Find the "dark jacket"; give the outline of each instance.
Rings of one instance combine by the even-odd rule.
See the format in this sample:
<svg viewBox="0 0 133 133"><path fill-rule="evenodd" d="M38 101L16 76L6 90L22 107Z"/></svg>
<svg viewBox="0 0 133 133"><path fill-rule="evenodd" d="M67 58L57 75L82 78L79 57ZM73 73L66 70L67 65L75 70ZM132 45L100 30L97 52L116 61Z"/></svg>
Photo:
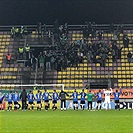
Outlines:
<svg viewBox="0 0 133 133"><path fill-rule="evenodd" d="M25 90L24 89L21 93L20 98L22 101L26 101L27 99L27 94Z"/></svg>
<svg viewBox="0 0 133 133"><path fill-rule="evenodd" d="M66 95L69 96L66 92L62 91L59 93L60 100L61 99L62 100L66 100Z"/></svg>

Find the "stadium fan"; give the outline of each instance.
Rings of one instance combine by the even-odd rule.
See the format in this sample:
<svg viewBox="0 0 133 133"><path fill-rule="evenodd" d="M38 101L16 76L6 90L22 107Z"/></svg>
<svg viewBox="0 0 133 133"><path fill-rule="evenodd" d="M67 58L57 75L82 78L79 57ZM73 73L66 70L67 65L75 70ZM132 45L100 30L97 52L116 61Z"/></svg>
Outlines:
<svg viewBox="0 0 133 133"><path fill-rule="evenodd" d="M100 89L99 91L96 95L97 99L97 105L96 109L99 110L100 109L101 111L101 107L102 97L103 91L102 93Z"/></svg>
<svg viewBox="0 0 133 133"><path fill-rule="evenodd" d="M28 43L25 47L26 59L27 61L29 59L30 53L30 47Z"/></svg>
<svg viewBox="0 0 133 133"><path fill-rule="evenodd" d="M58 94L55 89L52 96L53 104L53 106L52 107L53 111L57 109L57 106L56 106L58 98Z"/></svg>
<svg viewBox="0 0 133 133"><path fill-rule="evenodd" d="M118 110L116 109L120 110L120 107L119 98L122 92L122 88L120 86L120 91L119 93L117 89L116 92L113 92L115 103L115 109Z"/></svg>
<svg viewBox="0 0 133 133"><path fill-rule="evenodd" d="M73 97L73 105L74 111L75 109L78 110L78 93L76 92L76 88L70 97Z"/></svg>
<svg viewBox="0 0 133 133"><path fill-rule="evenodd" d="M44 68L45 59L44 56L42 52L40 52L39 56L38 54L38 58L39 68L45 69Z"/></svg>
<svg viewBox="0 0 133 133"><path fill-rule="evenodd" d="M0 92L0 110L3 110L4 109L3 104L4 99L4 95Z"/></svg>
<svg viewBox="0 0 133 133"><path fill-rule="evenodd" d="M18 48L19 58L19 59L23 59L24 50L23 46L21 46Z"/></svg>
<svg viewBox="0 0 133 133"><path fill-rule="evenodd" d="M64 92L66 91L61 90L60 94L59 92L59 97L61 101L61 112L63 109L66 110L66 96L69 96L68 93ZM64 107L63 105L64 103Z"/></svg>
<svg viewBox="0 0 133 133"><path fill-rule="evenodd" d="M8 111L12 111L12 104L13 96L12 91L10 91L7 97L8 101Z"/></svg>
<svg viewBox="0 0 133 133"><path fill-rule="evenodd" d="M9 52L7 55L6 53L7 64L10 64L11 56L11 54Z"/></svg>
<svg viewBox="0 0 133 133"><path fill-rule="evenodd" d="M112 92L112 88L109 89L111 90L107 89L105 91L105 88L103 93L105 94L105 98L106 110L110 109L109 108L110 102L110 95L111 95L113 91Z"/></svg>
<svg viewBox="0 0 133 133"><path fill-rule="evenodd" d="M48 93L46 89L45 91L42 96L42 97L44 100L44 105L46 112L49 108L49 97L51 97L49 93Z"/></svg>
<svg viewBox="0 0 133 133"><path fill-rule="evenodd" d="M128 62L131 63L132 61L132 53L129 51L127 55Z"/></svg>
<svg viewBox="0 0 133 133"><path fill-rule="evenodd" d="M88 94L85 95L88 97L88 112L90 110L91 112L92 108L92 102L94 95L91 91L90 89Z"/></svg>
<svg viewBox="0 0 133 133"><path fill-rule="evenodd" d="M129 43L129 39L127 35L128 34L124 34L123 36L123 40L124 48L128 48Z"/></svg>
<svg viewBox="0 0 133 133"><path fill-rule="evenodd" d="M11 32L11 37L14 38L15 32L15 27L12 27Z"/></svg>
<svg viewBox="0 0 133 133"><path fill-rule="evenodd" d="M80 105L82 110L84 110L85 106L85 101L86 93L84 92L84 88L80 94L81 98L80 99Z"/></svg>
<svg viewBox="0 0 133 133"><path fill-rule="evenodd" d="M37 110L41 110L41 98L42 96L40 91L39 89L36 95L37 106Z"/></svg>
<svg viewBox="0 0 133 133"><path fill-rule="evenodd" d="M33 112L34 108L34 98L35 100L33 92L31 90L30 93L28 95L28 102L29 100L28 106L28 110L32 109Z"/></svg>

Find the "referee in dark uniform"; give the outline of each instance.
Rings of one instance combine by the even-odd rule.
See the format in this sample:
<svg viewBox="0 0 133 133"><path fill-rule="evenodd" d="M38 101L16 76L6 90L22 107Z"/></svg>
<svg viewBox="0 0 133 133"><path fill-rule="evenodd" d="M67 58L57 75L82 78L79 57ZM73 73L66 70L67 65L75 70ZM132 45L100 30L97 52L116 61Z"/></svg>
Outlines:
<svg viewBox="0 0 133 133"><path fill-rule="evenodd" d="M26 108L27 104L26 102L27 100L27 94L25 89L23 89L23 91L21 93L20 98L22 101L22 110L26 110L27 106Z"/></svg>
<svg viewBox="0 0 133 133"><path fill-rule="evenodd" d="M62 109L66 110L66 96L69 96L65 91L61 90L60 94L59 92L59 97L61 101L61 110L64 110ZM64 107L63 105L64 103Z"/></svg>

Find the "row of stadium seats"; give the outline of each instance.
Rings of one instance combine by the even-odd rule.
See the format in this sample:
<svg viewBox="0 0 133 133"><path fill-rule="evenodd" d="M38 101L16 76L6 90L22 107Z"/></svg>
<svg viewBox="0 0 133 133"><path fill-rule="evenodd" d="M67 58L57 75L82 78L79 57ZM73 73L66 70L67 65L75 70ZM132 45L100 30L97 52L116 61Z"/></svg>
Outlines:
<svg viewBox="0 0 133 133"><path fill-rule="evenodd" d="M18 69L15 64L10 64L10 65L9 67L7 63L6 65L6 59L5 55L9 52L13 50L13 47L9 44L14 44L9 41L13 41L13 40L10 35L10 31L9 33L7 32L0 32L0 75L1 83L6 83L11 82L9 83L14 83L13 81L17 79L17 73L14 73L18 71ZM11 88L9 89L13 89L13 87L1 87L2 89L6 89L4 88L8 89ZM13 56L12 59L13 61Z"/></svg>
<svg viewBox="0 0 133 133"><path fill-rule="evenodd" d="M0 68L0 72L13 72L14 70L14 72L18 70L17 68L13 68L9 67L11 68Z"/></svg>
<svg viewBox="0 0 133 133"><path fill-rule="evenodd" d="M14 76L1 76L0 79L16 79L18 77Z"/></svg>

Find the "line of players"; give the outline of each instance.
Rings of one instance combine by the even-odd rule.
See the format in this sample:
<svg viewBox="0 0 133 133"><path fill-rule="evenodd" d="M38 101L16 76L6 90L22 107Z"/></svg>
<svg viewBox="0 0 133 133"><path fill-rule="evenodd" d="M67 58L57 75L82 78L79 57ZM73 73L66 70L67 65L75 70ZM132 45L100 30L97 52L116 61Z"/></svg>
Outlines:
<svg viewBox="0 0 133 133"><path fill-rule="evenodd" d="M110 99L110 95L112 94L114 95L115 105L115 109L116 109L120 110L119 101L119 96L121 95L122 91L121 87L120 86L120 91L116 90L114 93L112 89L108 90L108 89L102 91L101 89L100 91L95 94L91 92L91 90L87 93L84 92L84 88L81 93L78 93L75 89L71 96L66 93L69 98L72 97L73 99L73 106L74 110L78 110L78 96L80 96L80 105L82 110L84 110L85 106L86 97L87 95L88 106L88 110L92 110L92 104L93 98L97 98L97 105L96 109L99 110L101 109L102 97L103 93L105 96L105 101L104 101L106 104L106 110L109 109ZM42 99L44 102L44 107L46 111L49 109L49 98L51 98L53 104L52 109L55 110L57 109L57 105L56 105L58 100L62 100L60 94L58 96L58 94L55 89L52 95L51 96L47 90L46 89L42 95L42 93L39 89L37 93L34 97L34 95L32 91L31 90L27 96L28 102L28 109L34 110L34 102L35 100L37 104L37 110L41 110L42 106ZM12 104L14 101L14 110L17 110L20 105L18 102L21 100L19 95L17 91L13 94L11 90L6 98L4 95L0 94L0 109L3 109L3 105L2 103L5 98L7 99L8 103L8 110L11 111L12 109L13 104ZM66 104L66 103L67 102L63 103ZM65 105L64 105L65 107L67 106ZM62 99L65 100L67 99ZM62 111L62 106L61 109Z"/></svg>

